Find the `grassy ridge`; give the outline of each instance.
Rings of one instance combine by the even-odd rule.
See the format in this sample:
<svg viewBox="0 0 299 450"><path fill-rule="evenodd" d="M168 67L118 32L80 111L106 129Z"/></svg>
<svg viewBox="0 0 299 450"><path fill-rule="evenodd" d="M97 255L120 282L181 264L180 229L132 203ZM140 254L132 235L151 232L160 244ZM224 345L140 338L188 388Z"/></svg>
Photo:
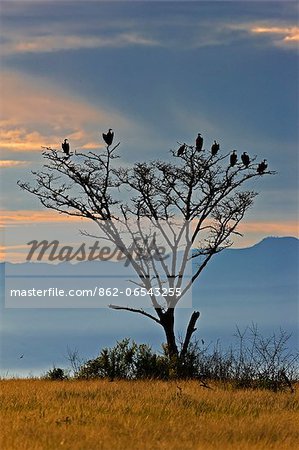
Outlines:
<svg viewBox="0 0 299 450"><path fill-rule="evenodd" d="M66 381L26 380L1 380L0 384L1 388L1 424L2 450L52 450L56 449L83 450L142 450L165 449L186 450L190 449L219 450L233 449L240 450L252 449L277 450L296 449L299 442L299 395L286 392L276 393L265 391L234 390L227 386L213 385L213 390L204 388L196 381L173 382L153 381Z"/></svg>

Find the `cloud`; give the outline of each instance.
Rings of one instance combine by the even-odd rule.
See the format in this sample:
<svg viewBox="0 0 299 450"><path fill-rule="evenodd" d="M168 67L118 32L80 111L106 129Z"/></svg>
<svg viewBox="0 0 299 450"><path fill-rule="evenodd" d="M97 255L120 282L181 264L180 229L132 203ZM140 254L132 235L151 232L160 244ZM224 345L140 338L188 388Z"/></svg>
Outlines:
<svg viewBox="0 0 299 450"><path fill-rule="evenodd" d="M289 21L277 20L273 24L268 21L238 22L232 23L229 15L215 15L208 18L197 14L187 14L189 10L184 8L184 13L157 16L149 13L146 20L135 11L129 14L129 10L113 14L107 14L99 17L97 13L91 10L88 19L88 32L81 18L80 13L75 14L72 21L63 20L63 7L62 14L49 18L48 28L34 17L34 27L28 26L26 22L19 21L17 27L12 30L10 22L4 22L5 28L5 39L0 40L0 49L3 56L60 52L94 49L121 49L127 47L158 47L184 49L191 49L209 46L221 46L230 44L244 38L244 32L250 37L266 34L272 37L270 41L277 45L284 44L291 48L298 40L298 26L290 25Z"/></svg>
<svg viewBox="0 0 299 450"><path fill-rule="evenodd" d="M143 36L139 33L135 32L129 32L125 33L118 33L113 36L108 37L91 35L92 36L68 35L42 35L28 36L12 34L8 34L6 41L1 44L1 51L2 55L20 54L27 53L46 53L62 51L88 49L105 48L120 48L128 46L155 46L159 45L159 42L153 39Z"/></svg>
<svg viewBox="0 0 299 450"><path fill-rule="evenodd" d="M298 237L298 225L296 221L289 220L285 219L280 221L252 221L244 222L239 225L238 230L244 236L235 236L233 239L234 243L234 247L239 248L248 247L255 244L263 239L263 238L271 236L281 237L288 236Z"/></svg>
<svg viewBox="0 0 299 450"><path fill-rule="evenodd" d="M56 223L62 226L70 226L71 223L88 224L89 220L79 217L63 215L51 210L20 210L16 211L12 210L4 210L1 215L0 226L11 227L21 226L35 223L36 224L43 224ZM251 236L267 236L271 235L282 236L290 235L294 236L298 236L298 223L294 220L283 219L280 221L257 221L251 220L246 222L242 222L238 227L238 231L244 235L243 241L246 243Z"/></svg>
<svg viewBox="0 0 299 450"><path fill-rule="evenodd" d="M298 48L299 36L299 27L288 27L266 26L257 26L250 29L251 33L256 34L262 34L260 35L267 34L273 36L273 41L275 45L280 46L284 46Z"/></svg>
<svg viewBox="0 0 299 450"><path fill-rule="evenodd" d="M27 249L28 252L28 245L0 245L0 261L3 262L11 262L16 263L23 262L24 260L24 254Z"/></svg>
<svg viewBox="0 0 299 450"><path fill-rule="evenodd" d="M76 148L93 149L103 147L99 131L108 129L112 124L119 130L135 127L124 116L103 106L97 108L78 97L72 96L65 91L50 84L42 82L38 79L10 72L4 72L2 79L1 110L3 116L0 121L0 149L9 154L13 152L41 152L41 146L60 147L61 140L65 137L69 138L72 146ZM92 147L85 143L91 141ZM7 154L3 159L10 159Z"/></svg>
<svg viewBox="0 0 299 450"><path fill-rule="evenodd" d="M289 235L298 236L298 224L296 221L286 220L280 222L262 221L246 222L239 224L238 230L242 233L263 233L267 235Z"/></svg>
<svg viewBox="0 0 299 450"><path fill-rule="evenodd" d="M251 35L256 37L263 36L267 36L272 44L276 46L288 48L298 49L299 33L299 27L294 25L290 25L282 24L278 22L273 23L267 22L250 22L252 23L234 24L230 24L227 28L238 31L244 31Z"/></svg>
<svg viewBox="0 0 299 450"><path fill-rule="evenodd" d="M69 14L69 4L57 1L54 9L51 2L15 2L17 6L12 6L10 2L5 2L3 16L4 37L0 42L1 54L5 56L74 51L88 49L121 49L127 47L157 47L183 49L191 49L209 46L222 46L244 40L244 31L249 38L267 34L275 44L283 43L291 49L298 40L298 27L293 25L296 12L290 2L285 2L287 6L278 6L278 1L265 6L243 6L220 5L219 11L215 12L214 6L202 7L195 2L189 2L188 6L178 1L174 8L157 3L150 8L137 2L124 2L123 6L116 2L105 2L90 2L80 3L72 2L72 14ZM248 11L256 18L267 17L265 21L257 20L247 23Z"/></svg>
<svg viewBox="0 0 299 450"><path fill-rule="evenodd" d="M37 132L32 132L25 128L11 127L4 126L0 124L1 137L0 140L0 149L11 151L40 151L41 147L41 144L44 140L44 136Z"/></svg>
<svg viewBox="0 0 299 450"><path fill-rule="evenodd" d="M299 40L299 27L265 27L259 26L251 28L252 33L268 33L285 35L285 39L290 40Z"/></svg>
<svg viewBox="0 0 299 450"><path fill-rule="evenodd" d="M62 223L66 225L71 222L82 222L82 218L73 216L69 216L67 217L54 211L32 210L21 210L17 211L5 210L1 213L0 223L0 227L12 227L26 225L32 223L44 224L53 223Z"/></svg>
<svg viewBox="0 0 299 450"><path fill-rule="evenodd" d="M21 166L28 165L28 161L9 160L8 160L0 160L0 168L12 168Z"/></svg>

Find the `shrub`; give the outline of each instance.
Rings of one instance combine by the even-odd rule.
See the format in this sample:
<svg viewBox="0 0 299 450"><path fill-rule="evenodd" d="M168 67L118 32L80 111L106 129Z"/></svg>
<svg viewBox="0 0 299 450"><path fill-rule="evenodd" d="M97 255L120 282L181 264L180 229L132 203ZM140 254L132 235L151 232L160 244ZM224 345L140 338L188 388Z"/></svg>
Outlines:
<svg viewBox="0 0 299 450"><path fill-rule="evenodd" d="M114 348L104 348L97 358L89 360L78 369L76 377L87 379L93 378L124 379L190 379L224 381L228 381L238 388L263 388L275 391L287 388L293 391L292 383L298 379L298 367L299 357L298 353L294 355L288 351L287 344L290 337L283 331L266 339L259 334L255 325L241 333L237 328L237 344L224 351L218 341L213 347L201 345L197 342L192 342L185 356L169 357L166 345L162 346L163 351L160 355L153 352L152 348L145 344L137 344L129 339L120 340ZM53 369L51 379L61 379L57 371L63 369Z"/></svg>
<svg viewBox="0 0 299 450"><path fill-rule="evenodd" d="M86 379L95 378L109 378L110 380L119 379L146 379L157 378L168 379L169 363L166 355L156 355L148 345L144 344L139 345L127 338L117 342L116 346L112 348L104 348L98 357L90 360L83 364L77 373L77 377Z"/></svg>
<svg viewBox="0 0 299 450"><path fill-rule="evenodd" d="M47 372L45 377L46 379L55 380L63 380L68 378L64 370L58 367L56 368L54 365L53 369L51 369Z"/></svg>

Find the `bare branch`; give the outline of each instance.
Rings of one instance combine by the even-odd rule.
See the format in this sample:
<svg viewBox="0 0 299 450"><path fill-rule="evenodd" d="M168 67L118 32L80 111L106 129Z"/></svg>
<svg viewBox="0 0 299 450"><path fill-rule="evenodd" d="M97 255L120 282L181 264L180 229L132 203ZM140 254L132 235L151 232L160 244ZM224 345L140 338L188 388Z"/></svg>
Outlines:
<svg viewBox="0 0 299 450"><path fill-rule="evenodd" d="M160 324L160 320L159 320L155 317L141 309L137 309L133 308L120 306L112 304L109 305L109 308L117 310L124 310L141 314L151 319Z"/></svg>

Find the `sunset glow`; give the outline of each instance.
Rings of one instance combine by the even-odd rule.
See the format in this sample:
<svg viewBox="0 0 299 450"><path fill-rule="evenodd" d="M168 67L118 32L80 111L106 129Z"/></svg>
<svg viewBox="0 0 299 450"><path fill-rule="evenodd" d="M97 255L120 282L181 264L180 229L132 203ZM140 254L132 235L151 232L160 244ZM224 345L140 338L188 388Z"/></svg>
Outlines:
<svg viewBox="0 0 299 450"><path fill-rule="evenodd" d="M9 160L0 160L0 168L10 168L22 166L27 165L28 163L27 161Z"/></svg>
<svg viewBox="0 0 299 450"><path fill-rule="evenodd" d="M276 34L284 36L284 41L299 41L299 28L297 27L289 27L291 28L285 27L273 27L269 26L271 27L254 27L250 30L254 33L259 33L264 34L262 33Z"/></svg>
<svg viewBox="0 0 299 450"><path fill-rule="evenodd" d="M3 211L1 215L0 222L0 227L6 227L19 225L31 223L47 223L51 222L68 224L71 221L78 222L82 222L83 218L71 216L67 216L66 220L66 215L60 214L54 211L48 210L35 211L33 210L20 210L18 211Z"/></svg>

